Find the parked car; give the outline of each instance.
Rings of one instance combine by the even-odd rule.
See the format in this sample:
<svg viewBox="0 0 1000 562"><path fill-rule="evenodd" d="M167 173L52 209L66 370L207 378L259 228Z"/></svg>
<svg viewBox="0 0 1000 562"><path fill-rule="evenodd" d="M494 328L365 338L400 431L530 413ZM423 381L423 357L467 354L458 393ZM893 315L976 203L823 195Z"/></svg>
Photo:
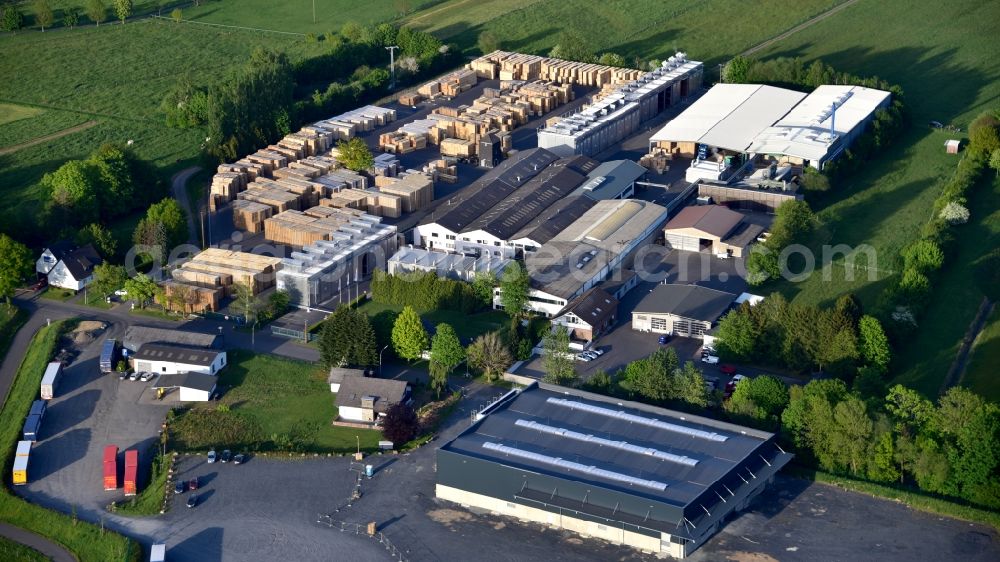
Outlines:
<svg viewBox="0 0 1000 562"><path fill-rule="evenodd" d="M712 379L705 379L704 382L707 392L711 393L716 391L717 387L717 381Z"/></svg>
<svg viewBox="0 0 1000 562"><path fill-rule="evenodd" d="M744 375L739 374L735 374L731 380L725 385L724 394L725 397L728 398L732 395L735 390L738 383L742 380L746 378Z"/></svg>
<svg viewBox="0 0 1000 562"><path fill-rule="evenodd" d="M207 461L209 464L217 462L216 461L216 452L214 449L209 451L207 457Z"/></svg>
<svg viewBox="0 0 1000 562"><path fill-rule="evenodd" d="M136 372L132 372L129 376L129 381L135 381L139 379L140 374L138 371L134 371Z"/></svg>
<svg viewBox="0 0 1000 562"><path fill-rule="evenodd" d="M125 380L129 375L130 374L126 371L123 371L119 372L119 379L121 380Z"/></svg>
<svg viewBox="0 0 1000 562"><path fill-rule="evenodd" d="M151 372L143 372L140 377L140 381L143 382L147 382L152 379L155 375Z"/></svg>
<svg viewBox="0 0 1000 562"><path fill-rule="evenodd" d="M584 353L580 353L576 355L576 359L581 361L588 362L592 360L591 356Z"/></svg>
<svg viewBox="0 0 1000 562"><path fill-rule="evenodd" d="M185 492L186 490L184 481L179 481L177 482L176 482L174 490L175 490L175 494L181 494Z"/></svg>
<svg viewBox="0 0 1000 562"><path fill-rule="evenodd" d="M236 454L234 457L233 461L235 465L239 465L245 462L247 457L243 454Z"/></svg>
<svg viewBox="0 0 1000 562"><path fill-rule="evenodd" d="M125 297L129 294L127 292L124 288L122 289L116 290L114 293L115 296L121 297Z"/></svg>
<svg viewBox="0 0 1000 562"><path fill-rule="evenodd" d="M582 352L582 354L586 355L592 359L592 360L596 359L601 356L600 355L589 350L587 351Z"/></svg>
<svg viewBox="0 0 1000 562"><path fill-rule="evenodd" d="M605 352L602 348L596 348L596 347L589 350L588 351L593 354L594 354L599 357L600 356L602 356Z"/></svg>
<svg viewBox="0 0 1000 562"><path fill-rule="evenodd" d="M724 374L731 375L736 374L737 370L735 366L730 364L724 364L719 367L719 371Z"/></svg>
<svg viewBox="0 0 1000 562"><path fill-rule="evenodd" d="M192 490L193 491L198 489L199 485L198 479L199 478L195 477L188 481L188 489Z"/></svg>
<svg viewBox="0 0 1000 562"><path fill-rule="evenodd" d="M670 341L670 336L666 334L664 334L659 336L658 340L659 344L666 344Z"/></svg>
<svg viewBox="0 0 1000 562"><path fill-rule="evenodd" d="M716 364L719 362L719 358L717 356L709 355L703 355L701 359L701 361L709 364Z"/></svg>
<svg viewBox="0 0 1000 562"><path fill-rule="evenodd" d="M232 454L230 450L224 450L222 453L221 458L221 462L223 463L227 463L231 460L232 456Z"/></svg>
<svg viewBox="0 0 1000 562"><path fill-rule="evenodd" d="M188 508L192 508L196 506L200 497L196 494L191 494L188 498L186 504Z"/></svg>
<svg viewBox="0 0 1000 562"><path fill-rule="evenodd" d="M742 380L746 379L747 377L741 374L735 374L732 379L732 381L731 381L734 385L739 383Z"/></svg>
<svg viewBox="0 0 1000 562"><path fill-rule="evenodd" d="M35 283L31 287L31 291L38 291L46 287L48 283L46 278L41 278Z"/></svg>

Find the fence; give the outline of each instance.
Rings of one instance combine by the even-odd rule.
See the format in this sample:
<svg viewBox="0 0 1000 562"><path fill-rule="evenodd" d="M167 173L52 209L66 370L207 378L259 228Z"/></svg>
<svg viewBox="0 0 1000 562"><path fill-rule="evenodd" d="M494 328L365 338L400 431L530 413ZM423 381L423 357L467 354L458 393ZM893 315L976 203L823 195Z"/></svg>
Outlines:
<svg viewBox="0 0 1000 562"><path fill-rule="evenodd" d="M270 328L272 335L294 339L301 341L308 341L310 342L316 340L319 336L319 334L312 333L308 333L308 340L306 340L306 333L301 330L297 330L279 326L271 325Z"/></svg>
<svg viewBox="0 0 1000 562"><path fill-rule="evenodd" d="M404 553L394 546L382 532L378 531L373 534L369 534L367 524L349 523L343 521L335 520L330 515L319 515L317 519L317 524L328 526L332 529L336 529L344 533L352 533L356 535L369 537L374 541L382 544L393 558L401 561L405 561Z"/></svg>

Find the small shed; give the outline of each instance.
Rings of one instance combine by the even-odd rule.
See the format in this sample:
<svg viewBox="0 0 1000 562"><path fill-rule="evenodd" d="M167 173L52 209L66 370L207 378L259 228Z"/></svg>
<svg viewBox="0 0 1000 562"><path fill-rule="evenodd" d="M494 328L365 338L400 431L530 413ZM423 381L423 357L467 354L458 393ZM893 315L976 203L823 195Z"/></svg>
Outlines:
<svg viewBox="0 0 1000 562"><path fill-rule="evenodd" d="M217 377L207 374L191 372L176 374L165 374L158 377L152 388L166 390L174 388L179 389L178 401L187 402L204 402L209 400L217 385Z"/></svg>
<svg viewBox="0 0 1000 562"><path fill-rule="evenodd" d="M946 153L951 154L957 154L960 149L961 140L949 139L944 144L946 148Z"/></svg>

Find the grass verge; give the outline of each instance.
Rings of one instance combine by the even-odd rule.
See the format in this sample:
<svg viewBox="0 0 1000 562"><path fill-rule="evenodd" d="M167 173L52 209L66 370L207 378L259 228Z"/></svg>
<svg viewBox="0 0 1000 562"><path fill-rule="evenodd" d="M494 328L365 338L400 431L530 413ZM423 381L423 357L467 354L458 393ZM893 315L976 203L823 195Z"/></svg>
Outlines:
<svg viewBox="0 0 1000 562"><path fill-rule="evenodd" d="M152 461L149 482L141 492L123 503L116 504L108 510L121 514L132 516L144 516L160 514L165 504L165 496L170 462L169 458L157 453Z"/></svg>
<svg viewBox="0 0 1000 562"><path fill-rule="evenodd" d="M996 373L997 367L1000 363L1000 305L995 307L984 328L977 338L972 349L971 356L962 384L967 387L990 400L1000 402L1000 385L996 385Z"/></svg>
<svg viewBox="0 0 1000 562"><path fill-rule="evenodd" d="M0 537L0 560L15 562L44 562L49 559L39 552L31 548L2 537Z"/></svg>
<svg viewBox="0 0 1000 562"><path fill-rule="evenodd" d="M19 307L13 306L0 305L0 357L5 357L8 349L12 342L18 330L27 322L29 315Z"/></svg>
<svg viewBox="0 0 1000 562"><path fill-rule="evenodd" d="M48 510L17 497L5 486L0 496L0 520L12 525L28 529L64 546L71 551L83 562L128 561L139 561L142 550L136 542L114 532L102 531L98 526L87 523L59 512ZM12 463L12 459L23 417L36 397L46 363L52 357L62 331L72 325L72 321L60 321L40 329L33 339L19 368L10 391L0 413L0 459L7 484Z"/></svg>
<svg viewBox="0 0 1000 562"><path fill-rule="evenodd" d="M70 290L57 287L48 287L41 293L40 297L46 299L64 302L74 297L76 293Z"/></svg>
<svg viewBox="0 0 1000 562"><path fill-rule="evenodd" d="M1000 530L1000 513L954 502L946 499L888 485L862 481L804 467L794 466L786 469L786 473L802 479L826 484L852 491L900 502L915 510L983 524Z"/></svg>

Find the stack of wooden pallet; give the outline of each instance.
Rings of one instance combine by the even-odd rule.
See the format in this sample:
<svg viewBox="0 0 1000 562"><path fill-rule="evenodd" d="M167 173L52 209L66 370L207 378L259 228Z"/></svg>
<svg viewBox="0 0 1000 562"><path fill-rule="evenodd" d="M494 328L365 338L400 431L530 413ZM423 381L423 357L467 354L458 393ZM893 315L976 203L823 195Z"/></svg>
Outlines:
<svg viewBox="0 0 1000 562"><path fill-rule="evenodd" d="M258 233L263 231L264 227L264 221L272 216L274 210L271 206L253 201L247 200L238 200L233 202L233 222L234 228L252 233Z"/></svg>
<svg viewBox="0 0 1000 562"><path fill-rule="evenodd" d="M276 215L268 219L264 223L265 238L272 242L302 247L321 240L330 240L333 233L341 226L350 222L356 216L336 209L321 207L333 211L332 213L314 212L309 214L296 211L287 211Z"/></svg>
<svg viewBox="0 0 1000 562"><path fill-rule="evenodd" d="M538 79L554 81L562 83L601 87L608 83L622 83L638 79L644 73L639 70L570 61L545 57L500 51L494 51L471 62L469 66L480 78L507 80L534 80Z"/></svg>
<svg viewBox="0 0 1000 562"><path fill-rule="evenodd" d="M300 197L298 195L277 187L264 186L255 182L249 185L247 190L238 194L238 199L260 203L272 207L274 213L278 213L289 210L299 210L301 207Z"/></svg>
<svg viewBox="0 0 1000 562"><path fill-rule="evenodd" d="M218 311L223 290L221 287L210 288L169 280L162 283L163 293L156 297L156 301L169 311L188 313L199 313L207 311Z"/></svg>
<svg viewBox="0 0 1000 562"><path fill-rule="evenodd" d="M453 97L471 88L477 84L478 78L475 71L468 68L462 68L425 84L419 87L417 91L419 95L429 98L433 98L440 95L449 97Z"/></svg>
<svg viewBox="0 0 1000 562"><path fill-rule="evenodd" d="M363 190L351 189L346 189L332 194L327 198L321 199L319 205L324 207L339 208L349 208L361 210L367 210L367 195Z"/></svg>
<svg viewBox="0 0 1000 562"><path fill-rule="evenodd" d="M476 144L471 141L454 138L446 138L441 144L441 152L442 156L449 156L461 158L468 158L473 156L476 152Z"/></svg>
<svg viewBox="0 0 1000 562"><path fill-rule="evenodd" d="M400 95L398 100L401 105L413 107L422 101L423 98L424 97L417 93L409 92Z"/></svg>
<svg viewBox="0 0 1000 562"><path fill-rule="evenodd" d="M185 284L213 289L221 288L226 296L232 296L235 290L234 285L244 285L255 295L275 285L276 272L280 267L282 259L273 257L216 248L210 248L201 252L172 272L175 281Z"/></svg>
<svg viewBox="0 0 1000 562"><path fill-rule="evenodd" d="M408 173L397 178L383 178L384 182L381 186L377 180L376 185L380 192L399 197L401 202L401 212L408 213L423 209L433 201L434 191L432 177L421 173Z"/></svg>
<svg viewBox="0 0 1000 562"><path fill-rule="evenodd" d="M400 172L400 160L391 154L380 154L375 156L372 170L377 180L378 176L385 176L394 177Z"/></svg>
<svg viewBox="0 0 1000 562"><path fill-rule="evenodd" d="M379 145L380 149L388 153L399 154L406 154L426 147L428 143L428 137L426 133L419 133L415 134L401 129L396 131L380 135L379 140Z"/></svg>
<svg viewBox="0 0 1000 562"><path fill-rule="evenodd" d="M641 157L638 163L642 166L648 169L653 170L658 174L662 174L669 169L669 164L672 159L672 154L661 148L654 148L651 152Z"/></svg>

